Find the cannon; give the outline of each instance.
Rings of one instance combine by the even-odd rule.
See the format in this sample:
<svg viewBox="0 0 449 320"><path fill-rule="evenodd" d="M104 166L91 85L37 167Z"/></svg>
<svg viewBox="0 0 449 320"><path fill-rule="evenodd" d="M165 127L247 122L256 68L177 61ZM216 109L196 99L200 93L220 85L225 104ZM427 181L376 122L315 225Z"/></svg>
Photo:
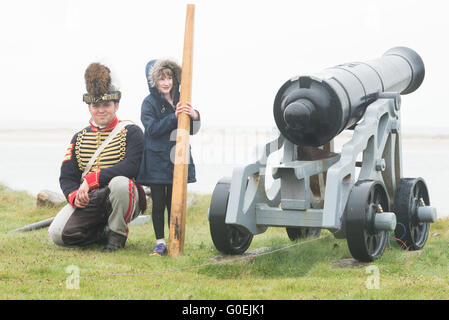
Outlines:
<svg viewBox="0 0 449 320"><path fill-rule="evenodd" d="M273 109L274 120L279 131L278 138L266 143L258 160L242 167L234 168L232 177L224 177L217 183L213 192L208 214L211 238L216 248L224 254L242 254L250 246L253 236L265 232L268 227L284 227L290 240L319 235L322 229L327 229L338 239L346 238L349 250L355 259L365 262L372 261L382 256L391 233L405 250L418 250L424 248L429 232L429 225L437 219L437 211L430 204L427 186L423 178L404 178L402 168L401 135L401 96L416 91L424 80L425 70L421 57L411 48L396 47L389 50L380 58L365 62L346 63L309 76L297 76L284 83L276 94ZM345 130L352 135L338 153L334 149L334 138ZM282 152L282 159L268 170L267 158L276 151ZM272 175L273 182L270 188L265 187L266 174Z"/></svg>

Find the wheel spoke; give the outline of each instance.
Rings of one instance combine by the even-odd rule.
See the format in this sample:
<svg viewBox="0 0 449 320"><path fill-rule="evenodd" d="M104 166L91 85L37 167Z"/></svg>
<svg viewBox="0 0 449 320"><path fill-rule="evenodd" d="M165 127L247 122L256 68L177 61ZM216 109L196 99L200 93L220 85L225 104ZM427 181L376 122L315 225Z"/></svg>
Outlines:
<svg viewBox="0 0 449 320"><path fill-rule="evenodd" d="M418 236L418 231L416 226L413 226L412 229L412 238L415 244L416 242L417 244Z"/></svg>
<svg viewBox="0 0 449 320"><path fill-rule="evenodd" d="M426 224L422 223L420 223L414 228L415 231L414 242L419 245L422 243L425 237L426 228Z"/></svg>
<svg viewBox="0 0 449 320"><path fill-rule="evenodd" d="M371 237L368 235L365 240L367 253L371 252Z"/></svg>
<svg viewBox="0 0 449 320"><path fill-rule="evenodd" d="M368 253L369 254L371 255L374 251L374 243L375 239L374 241L374 236L370 236L369 240Z"/></svg>
<svg viewBox="0 0 449 320"><path fill-rule="evenodd" d="M370 204L374 203L375 195L375 188L372 188L369 193L368 199L368 203Z"/></svg>
<svg viewBox="0 0 449 320"><path fill-rule="evenodd" d="M232 247L235 247L235 235L234 228L230 227L228 228L229 232L228 236L229 238L229 242Z"/></svg>
<svg viewBox="0 0 449 320"><path fill-rule="evenodd" d="M415 199L418 197L419 192L419 188L418 184L415 184L414 188L413 189L412 194Z"/></svg>
<svg viewBox="0 0 449 320"><path fill-rule="evenodd" d="M369 235L367 239L367 252L369 255L373 255L377 250L378 245L379 243L378 239L376 235Z"/></svg>
<svg viewBox="0 0 449 320"><path fill-rule="evenodd" d="M373 190L373 194L372 203L376 205L377 208L380 202L380 196L381 198L380 191L379 193L376 189L375 191L376 188L372 188L375 190Z"/></svg>

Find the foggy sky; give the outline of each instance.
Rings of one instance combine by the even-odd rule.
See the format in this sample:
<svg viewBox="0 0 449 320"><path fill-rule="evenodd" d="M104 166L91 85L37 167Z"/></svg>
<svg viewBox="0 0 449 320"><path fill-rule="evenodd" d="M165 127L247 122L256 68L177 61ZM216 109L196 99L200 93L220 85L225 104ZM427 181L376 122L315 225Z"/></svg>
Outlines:
<svg viewBox="0 0 449 320"><path fill-rule="evenodd" d="M201 112L204 126L227 125L274 126L272 108L275 95L280 86L291 77L301 74L312 74L341 63L375 59L394 46L408 46L420 54L426 66L426 78L418 90L402 99L403 126L447 128L447 102L446 75L448 71L449 50L446 38L449 28L446 6L444 1L267 1L73 1L25 1L3 2L0 12L0 25L2 32L0 68L1 106L0 129L15 127L74 127L89 120L89 113L82 99L85 88L83 74L89 63L99 61L109 66L122 93L119 118L140 122L140 109L142 100L148 93L144 70L149 59L168 57L182 63L186 3L196 3L195 20L192 104Z"/></svg>

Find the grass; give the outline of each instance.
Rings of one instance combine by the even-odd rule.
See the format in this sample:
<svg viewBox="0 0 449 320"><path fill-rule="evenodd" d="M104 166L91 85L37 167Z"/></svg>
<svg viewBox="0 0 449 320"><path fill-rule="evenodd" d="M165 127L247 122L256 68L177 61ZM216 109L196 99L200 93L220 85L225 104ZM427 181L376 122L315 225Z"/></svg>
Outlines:
<svg viewBox="0 0 449 320"><path fill-rule="evenodd" d="M334 262L351 257L345 239L336 239L326 231L321 232L325 238L310 242L290 242L283 228L269 228L265 233L255 236L249 250L266 247L278 249L294 243L294 246L272 253L228 263L217 264L213 258L221 255L210 240L207 212L211 196L193 195L195 199L188 209L184 254L176 258L164 257L150 257L149 253L155 243L152 225L130 226L130 235L125 249L112 253L102 253L99 244L80 249L59 248L51 243L45 229L22 233L7 233L7 231L54 216L59 208L36 208L36 199L25 192L13 191L0 184L0 299L217 299L416 299L449 299L449 219L439 220L431 226L430 234L440 233L436 236L430 236L424 250L417 252L402 251L395 242L391 241L382 258L372 263L353 268L333 267ZM366 284L372 275L369 266L377 268L380 277L378 289L368 289ZM79 270L79 289L76 289L76 274Z"/></svg>

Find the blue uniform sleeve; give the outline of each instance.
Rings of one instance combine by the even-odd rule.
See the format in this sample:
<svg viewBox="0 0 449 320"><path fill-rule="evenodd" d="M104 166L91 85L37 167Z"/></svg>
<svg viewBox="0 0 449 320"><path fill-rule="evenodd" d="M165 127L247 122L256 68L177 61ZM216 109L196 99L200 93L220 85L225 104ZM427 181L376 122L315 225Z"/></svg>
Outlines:
<svg viewBox="0 0 449 320"><path fill-rule="evenodd" d="M61 189L63 193L67 200L68 200L69 195L72 191L77 190L80 186L80 182L82 174L81 170L79 169L75 152L75 146L77 139L78 133L73 136L70 144L66 154L63 160L61 167L59 180Z"/></svg>

